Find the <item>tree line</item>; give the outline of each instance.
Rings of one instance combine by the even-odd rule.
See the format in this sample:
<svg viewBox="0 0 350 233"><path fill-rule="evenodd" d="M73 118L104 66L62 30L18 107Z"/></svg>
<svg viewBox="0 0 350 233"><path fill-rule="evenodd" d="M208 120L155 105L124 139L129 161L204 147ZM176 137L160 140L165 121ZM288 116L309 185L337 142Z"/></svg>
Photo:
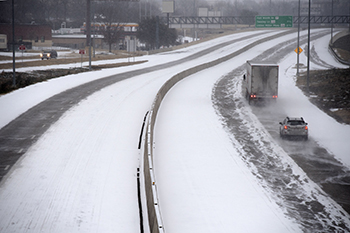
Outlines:
<svg viewBox="0 0 350 233"><path fill-rule="evenodd" d="M86 8L87 0L14 0L15 8L15 19L16 23L25 23L50 24L54 30L59 29L63 21L68 27L80 27L86 20ZM220 11L223 16L230 16L265 15L289 15L296 16L298 12L298 1L282 1L272 0L268 1L246 0L223 1L191 0L175 0L175 9L174 16L197 16L198 8L204 7L214 11ZM138 2L134 2L118 0L91 0L92 17L99 15L105 15L106 9L112 8L114 12L114 17L124 22L134 22L139 23L144 18L162 15L161 8L161 0L141 0ZM12 0L0 1L0 23L10 23L12 18L11 4ZM333 15L349 15L349 1L343 0L333 0ZM320 15L331 15L331 6L332 0L313 0L311 4L320 5ZM307 0L300 0L303 8L307 5Z"/></svg>
<svg viewBox="0 0 350 233"><path fill-rule="evenodd" d="M63 22L65 23L67 27L77 28L81 27L86 20L87 0L14 0L15 23L22 24L47 24L51 25L52 29L56 30L60 28ZM108 17L113 15L113 20L119 20L123 22L139 22L141 13L143 13L141 8L142 3L136 2L120 2L117 0L109 0L107 1L91 1L91 18L104 17ZM8 0L0 2L0 23L11 23L12 19L12 15L11 6L12 0ZM110 11L114 11L111 15ZM159 11L153 10L156 11L159 15Z"/></svg>
<svg viewBox="0 0 350 233"><path fill-rule="evenodd" d="M162 16L161 5L161 0L142 0L138 2L127 2L119 0L91 0L91 22L99 22L107 25L104 35L109 44L116 40L120 34L119 27L111 27L112 23L139 23L139 28L138 37L146 44L148 48L154 48L158 46L167 46L176 43L176 31L168 28L164 23L156 21L156 16ZM86 20L87 0L14 0L15 23L20 24L49 24L54 31L61 28L62 23L69 28L80 28ZM250 17L258 15L297 15L298 5L298 1L279 1L275 0L265 1L247 0L241 1L237 0L233 1L180 0L175 0L175 12L171 15L178 16L197 16L199 8L207 8L212 11L220 11L222 16L241 16ZM0 23L11 23L12 17L11 5L12 0L0 1ZM333 15L348 15L350 1L334 0L333 11ZM321 15L331 15L330 8L331 0L328 2L324 0L313 0L313 4L320 4ZM156 26L158 24L159 38L155 34ZM301 0L302 4L307 4L306 0Z"/></svg>

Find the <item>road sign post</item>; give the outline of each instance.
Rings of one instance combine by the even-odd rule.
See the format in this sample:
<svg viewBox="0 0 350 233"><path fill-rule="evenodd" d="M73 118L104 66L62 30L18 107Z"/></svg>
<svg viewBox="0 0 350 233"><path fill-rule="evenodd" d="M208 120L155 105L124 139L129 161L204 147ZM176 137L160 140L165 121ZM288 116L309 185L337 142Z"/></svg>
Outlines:
<svg viewBox="0 0 350 233"><path fill-rule="evenodd" d="M83 56L85 54L85 50L84 49L80 49L79 52L80 55L81 53L81 66L82 68Z"/></svg>
<svg viewBox="0 0 350 233"><path fill-rule="evenodd" d="M255 27L258 28L280 28L293 27L293 16L256 16L255 21Z"/></svg>
<svg viewBox="0 0 350 233"><path fill-rule="evenodd" d="M299 76L299 56L302 51L303 53L303 49L298 46L294 51L297 53L297 76Z"/></svg>
<svg viewBox="0 0 350 233"><path fill-rule="evenodd" d="M303 49L299 47L294 50L298 55L302 52L303 52Z"/></svg>
<svg viewBox="0 0 350 233"><path fill-rule="evenodd" d="M26 49L25 44L24 46L23 44L19 46L19 50L21 50L22 54L22 64L23 62L23 51Z"/></svg>

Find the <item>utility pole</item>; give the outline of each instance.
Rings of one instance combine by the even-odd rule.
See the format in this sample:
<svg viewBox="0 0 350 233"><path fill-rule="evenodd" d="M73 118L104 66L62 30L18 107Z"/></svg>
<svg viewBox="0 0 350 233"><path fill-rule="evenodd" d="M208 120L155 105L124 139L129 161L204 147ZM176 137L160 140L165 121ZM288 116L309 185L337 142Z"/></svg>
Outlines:
<svg viewBox="0 0 350 233"><path fill-rule="evenodd" d="M197 14L196 5L196 0L193 0L193 5L194 3L193 8L193 16L195 17L200 15ZM193 21L193 37L195 41L196 39L196 25Z"/></svg>
<svg viewBox="0 0 350 233"><path fill-rule="evenodd" d="M309 6L308 13L308 50L307 67L307 92L309 95L309 78L310 62L310 32L311 16L310 18L311 10L311 0L309 0L309 4L308 8Z"/></svg>
<svg viewBox="0 0 350 233"><path fill-rule="evenodd" d="M160 45L159 47L159 16L156 16L156 49L159 49Z"/></svg>
<svg viewBox="0 0 350 233"><path fill-rule="evenodd" d="M87 4L86 21L86 31L87 41L86 41L89 51L89 70L91 70L91 0L87 0Z"/></svg>
<svg viewBox="0 0 350 233"><path fill-rule="evenodd" d="M95 7L94 2L92 2L93 6L92 4L93 9L92 12L93 30L93 38L91 44L92 44L93 54L93 58L95 58L95 48L96 32L96 24L95 15L95 11L96 5Z"/></svg>
<svg viewBox="0 0 350 233"><path fill-rule="evenodd" d="M298 50L297 57L297 76L299 76L299 62L300 46L299 42L300 40L300 0L299 0L298 7L298 34L297 49Z"/></svg>
<svg viewBox="0 0 350 233"><path fill-rule="evenodd" d="M333 47L333 0L332 0L331 5L331 44Z"/></svg>
<svg viewBox="0 0 350 233"><path fill-rule="evenodd" d="M14 4L14 0L12 0L12 43L13 59L13 87L17 86L16 85L16 80L15 63L15 17Z"/></svg>

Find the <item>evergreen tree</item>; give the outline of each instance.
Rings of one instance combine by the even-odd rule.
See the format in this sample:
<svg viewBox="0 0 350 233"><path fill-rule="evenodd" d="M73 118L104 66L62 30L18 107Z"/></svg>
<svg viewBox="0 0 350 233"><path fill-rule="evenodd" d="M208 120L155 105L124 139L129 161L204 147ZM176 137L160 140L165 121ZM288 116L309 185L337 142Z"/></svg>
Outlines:
<svg viewBox="0 0 350 233"><path fill-rule="evenodd" d="M155 17L151 17L153 18L148 18L143 20L139 23L139 27L137 32L137 36L139 40L143 43L146 43L146 47L149 49L156 49L157 45L157 18ZM158 33L159 46L169 46L174 45L176 44L177 34L176 30L168 28L168 26L161 22L158 22L158 27L159 35Z"/></svg>

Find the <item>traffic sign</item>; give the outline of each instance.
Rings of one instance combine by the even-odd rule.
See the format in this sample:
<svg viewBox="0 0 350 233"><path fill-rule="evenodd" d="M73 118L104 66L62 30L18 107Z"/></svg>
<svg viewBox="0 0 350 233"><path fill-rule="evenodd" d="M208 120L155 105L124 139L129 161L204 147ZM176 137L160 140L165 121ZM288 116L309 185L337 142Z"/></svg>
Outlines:
<svg viewBox="0 0 350 233"><path fill-rule="evenodd" d="M80 48L79 53L81 56L81 66L82 68L83 58L84 53L85 55L85 50L83 49L81 49Z"/></svg>
<svg viewBox="0 0 350 233"><path fill-rule="evenodd" d="M299 47L299 52L297 47L294 51L298 54L299 54L304 51Z"/></svg>
<svg viewBox="0 0 350 233"><path fill-rule="evenodd" d="M271 28L282 27L280 28L288 27L292 27L293 25L293 16L256 16L256 20L255 25L256 28Z"/></svg>
<svg viewBox="0 0 350 233"><path fill-rule="evenodd" d="M23 44L19 46L19 50L23 50L22 51L26 49L25 44L24 46Z"/></svg>

